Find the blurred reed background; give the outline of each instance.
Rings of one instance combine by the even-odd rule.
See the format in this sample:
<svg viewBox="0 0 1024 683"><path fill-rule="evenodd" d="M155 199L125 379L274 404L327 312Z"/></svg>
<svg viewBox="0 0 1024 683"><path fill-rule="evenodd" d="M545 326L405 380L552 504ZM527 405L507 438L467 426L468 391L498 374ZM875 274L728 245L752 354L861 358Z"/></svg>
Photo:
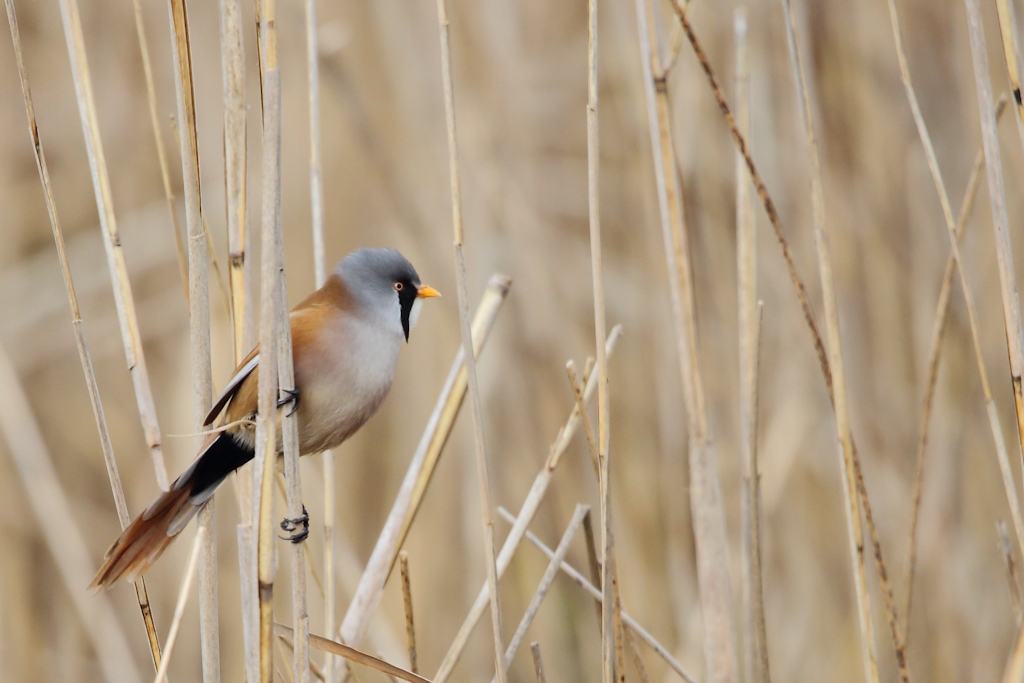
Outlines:
<svg viewBox="0 0 1024 683"><path fill-rule="evenodd" d="M587 9L584 3L451 1L450 8L471 307L494 271L515 282L478 366L495 504L517 510L574 403L563 365L595 354L586 169ZM903 607L915 455L936 302L949 247L943 216L902 86L887 5L875 2L801 2L796 7L819 143L852 423L897 605ZM459 343L436 9L432 2L377 1L318 4L326 254L330 264L361 245L398 247L446 297L425 307L382 412L337 452L338 612L343 615ZM600 4L601 199L608 319L625 333L610 363L610 422L615 533L622 599L630 613L703 682L702 626L689 495L688 432L661 233L634 3ZM833 410L778 244L758 203L758 283L764 304L760 364L759 457L762 475L764 607L771 674L776 681L863 681ZM996 680L1003 672L1017 627L995 524L1010 520L959 284L954 285L927 449L907 658L917 681ZM89 551L91 575L118 529L24 117L10 35L0 30L0 343L12 358ZM131 2L82 2L82 19L115 206L171 477L193 456L188 310L155 150ZM734 145L685 37L668 86L694 269L700 358L730 544L736 624L739 620L741 454L738 355ZM57 2L18 2L24 54L84 322L130 511L137 514L158 491L126 369ZM5 441L0 441L0 681L93 681L102 676L90 640L43 535ZM421 671L433 675L484 578L471 421L461 415L407 542ZM772 195L819 321L824 319L812 228L809 171L779 2L749 6L751 151ZM909 64L955 213L982 140L965 11L959 0L902 0L899 5ZM227 287L222 98L217 3L189 4L203 204L221 272L210 272L214 385L219 388L233 369ZM303 6L290 0L279 6L283 133L283 216L289 296L293 304L314 288L309 202L307 81ZM981 345L1015 473L1020 461L990 207L983 181L961 251L976 304ZM589 597L560 575L527 638L540 643L549 681L595 680L601 672L600 625ZM222 680L244 679L235 536L238 508L230 485L218 496ZM599 503L586 442L578 433L531 528L553 548L578 502ZM176 194L182 192L167 8L143 2L161 126ZM251 264L259 264L260 108L253 7L243 2L248 112ZM737 4L696 1L688 15L731 102L734 92L733 11ZM525 543L499 588L510 636L548 561ZM1011 105L1000 125L1011 232L1021 265L1024 166ZM405 666L402 590L396 574L389 582L366 649ZM177 542L146 577L157 626L164 638L190 546ZM130 587L109 593L142 680L150 680L147 643ZM170 668L172 680L200 680L197 606L191 600ZM881 679L896 680L896 661L869 547L868 574ZM308 457L303 463L304 499L314 518L309 547L316 563L323 557L321 465ZM452 680L478 680L494 671L487 621L479 625ZM993 2L982 4L995 95L1009 88ZM643 652L652 680L679 680L649 649ZM512 665L511 680L533 680L533 665L524 647ZM678 34L670 7L658 5L666 45ZM323 606L310 587L311 626L320 633ZM585 545L578 538L568 557L585 570ZM384 680L380 673L357 667L359 681ZM288 616L288 589L279 590L278 614ZM498 544L509 528L498 518Z"/></svg>

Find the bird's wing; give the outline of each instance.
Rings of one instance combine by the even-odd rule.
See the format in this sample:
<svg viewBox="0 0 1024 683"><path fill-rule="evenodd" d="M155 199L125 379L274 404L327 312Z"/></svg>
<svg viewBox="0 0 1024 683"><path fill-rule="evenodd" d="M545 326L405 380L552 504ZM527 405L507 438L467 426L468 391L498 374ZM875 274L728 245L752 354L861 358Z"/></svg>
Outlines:
<svg viewBox="0 0 1024 683"><path fill-rule="evenodd" d="M211 424L234 396L245 379L249 377L256 368L260 357L258 344L239 365L236 369L231 378L220 395L216 400L206 417L204 423L205 427Z"/></svg>

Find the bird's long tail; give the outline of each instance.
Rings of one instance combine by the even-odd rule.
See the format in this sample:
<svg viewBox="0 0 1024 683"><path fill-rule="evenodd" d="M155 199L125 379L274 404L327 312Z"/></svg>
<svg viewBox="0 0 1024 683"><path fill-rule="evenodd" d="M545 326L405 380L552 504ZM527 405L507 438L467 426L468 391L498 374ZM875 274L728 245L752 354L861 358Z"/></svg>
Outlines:
<svg viewBox="0 0 1024 683"><path fill-rule="evenodd" d="M90 585L91 590L98 591L108 588L122 578L133 581L150 567L209 498L227 475L253 458L254 454L251 448L238 442L231 434L224 432L212 437L188 469L140 515L131 522L107 552L103 564Z"/></svg>

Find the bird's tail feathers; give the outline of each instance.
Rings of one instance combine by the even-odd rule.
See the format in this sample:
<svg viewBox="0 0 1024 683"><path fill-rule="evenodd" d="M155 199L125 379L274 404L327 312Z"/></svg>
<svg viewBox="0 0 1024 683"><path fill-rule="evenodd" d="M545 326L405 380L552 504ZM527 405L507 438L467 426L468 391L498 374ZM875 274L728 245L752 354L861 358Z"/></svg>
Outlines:
<svg viewBox="0 0 1024 683"><path fill-rule="evenodd" d="M108 588L122 578L133 581L148 569L160 556L229 474L253 457L252 451L240 444L228 432L213 436L188 469L140 515L133 520L106 553L104 562L89 586L95 592Z"/></svg>

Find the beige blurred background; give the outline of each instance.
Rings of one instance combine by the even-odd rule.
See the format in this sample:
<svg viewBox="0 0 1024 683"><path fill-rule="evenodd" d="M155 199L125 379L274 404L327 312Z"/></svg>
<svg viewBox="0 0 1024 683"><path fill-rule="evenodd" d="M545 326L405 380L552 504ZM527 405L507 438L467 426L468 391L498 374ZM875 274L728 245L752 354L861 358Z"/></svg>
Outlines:
<svg viewBox="0 0 1024 683"><path fill-rule="evenodd" d="M491 272L507 273L515 284L479 366L495 502L516 511L573 403L563 365L594 351L586 192L586 3L451 1L451 21L471 299L477 301ZM898 604L903 603L914 455L929 336L949 239L903 91L885 2L801 2L801 21L820 143L854 429ZM319 2L326 241L331 264L358 246L396 246L445 297L429 303L402 356L395 385L381 412L338 452L336 520L343 545L365 563L459 343L436 17L433 2ZM626 331L611 364L611 425L618 551L624 604L702 680L701 626L689 509L686 422L668 298L633 2L601 2L601 199L609 321ZM807 331L768 222L758 209L760 295L764 302L759 445L763 473L765 606L771 672L776 681L862 681L833 418ZM1009 516L970 344L962 295L955 287L928 448L909 654L917 681L995 680L1000 675L1016 629L994 525ZM95 565L119 529L75 346L65 295L26 127L9 33L0 30L0 342L14 362ZM191 459L192 430L187 310L157 164L131 2L80 3L102 137L171 476ZM87 334L131 512L139 512L157 492L120 340L57 2L17 1L27 67ZM727 516L738 615L740 480L733 146L692 52L686 45L668 82L696 271L702 361ZM0 443L0 678L4 681L93 681L101 675L85 629L42 536L5 441ZM408 541L422 672L432 676L484 577L470 421L462 417ZM796 260L821 318L805 160L779 2L749 7L754 156L778 205ZM981 138L964 9L956 0L899 1L911 68L955 211ZM305 43L301 2L279 4L283 99L283 205L289 297L294 303L312 289ZM226 268L218 4L193 2L190 11L204 206L222 270ZM989 202L983 183L962 252L978 306L983 349L1012 456L1017 450ZM527 637L540 642L550 681L595 680L600 671L599 625L589 598L562 576ZM218 495L222 680L243 680L233 486ZM578 434L532 529L554 546L578 501L598 503L585 443ZM142 3L175 191L182 177L169 117L175 112L167 11L161 3ZM695 2L690 16L728 93L732 93L732 3ZM250 227L259 225L259 98L251 8L243 2L248 66ZM525 544L501 586L507 634L511 634L547 562ZM190 543L176 543L147 578L158 627L165 636ZM1012 237L1021 255L1024 169L1019 141L1009 115L1000 125ZM375 619L373 649L404 663L401 594L393 579ZM109 593L143 681L151 678L147 646L132 591L124 585ZM191 600L170 672L174 680L199 680L196 599ZM223 383L232 368L225 299L212 287L214 382ZM455 674L459 681L490 676L491 655L485 619ZM304 462L304 496L315 522L310 551L322 558L320 461ZM873 569L869 569L882 680L895 679L895 660ZM993 2L984 9L995 92L1007 89ZM677 680L652 652L643 651L654 680ZM533 680L525 648L513 664L512 680ZM353 577L340 576L339 612L347 607ZM584 546L578 539L569 558L585 568ZM312 628L320 633L323 609L313 598ZM360 681L385 680L361 668Z"/></svg>

